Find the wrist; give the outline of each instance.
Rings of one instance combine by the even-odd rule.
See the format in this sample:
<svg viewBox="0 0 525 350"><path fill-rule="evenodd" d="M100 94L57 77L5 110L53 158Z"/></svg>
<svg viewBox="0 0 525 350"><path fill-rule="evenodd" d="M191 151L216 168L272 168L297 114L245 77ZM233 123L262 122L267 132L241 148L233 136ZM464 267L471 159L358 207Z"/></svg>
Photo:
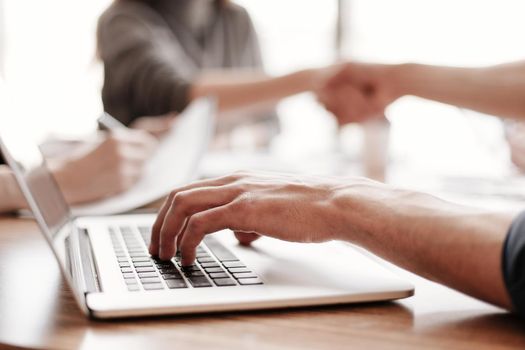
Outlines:
<svg viewBox="0 0 525 350"><path fill-rule="evenodd" d="M399 64L387 66L387 75L390 82L390 89L394 99L396 99L408 95L418 95L414 90L414 78L417 77L417 65L410 63L405 63L403 64Z"/></svg>
<svg viewBox="0 0 525 350"><path fill-rule="evenodd" d="M317 89L321 83L321 69L312 68L310 69L306 69L302 70L292 73L295 77L296 85L298 92L302 92L313 91Z"/></svg>
<svg viewBox="0 0 525 350"><path fill-rule="evenodd" d="M381 241L381 235L388 235L390 231L402 223L400 217L396 211L396 197L403 197L401 191L395 190L384 184L366 179L351 179L351 185L335 188L331 196L330 215L328 216L334 224L333 238L353 243L367 248L371 246L376 242ZM404 193L408 191L402 191Z"/></svg>

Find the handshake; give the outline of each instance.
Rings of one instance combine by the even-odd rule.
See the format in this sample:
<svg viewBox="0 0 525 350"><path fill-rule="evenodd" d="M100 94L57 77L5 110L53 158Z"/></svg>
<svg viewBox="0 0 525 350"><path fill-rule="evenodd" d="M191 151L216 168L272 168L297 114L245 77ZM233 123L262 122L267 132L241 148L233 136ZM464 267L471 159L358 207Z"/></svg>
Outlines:
<svg viewBox="0 0 525 350"><path fill-rule="evenodd" d="M396 78L396 71L400 66L359 63L344 63L320 69L315 71L315 86L312 90L316 93L318 100L324 107L336 117L340 126L350 123L357 123L376 118L383 118L387 106L402 96Z"/></svg>

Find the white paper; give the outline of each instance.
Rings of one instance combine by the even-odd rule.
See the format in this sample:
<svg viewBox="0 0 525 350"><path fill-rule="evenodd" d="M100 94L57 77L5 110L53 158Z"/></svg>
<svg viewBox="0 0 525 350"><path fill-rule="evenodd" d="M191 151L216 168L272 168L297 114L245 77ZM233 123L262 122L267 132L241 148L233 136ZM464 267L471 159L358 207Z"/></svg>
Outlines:
<svg viewBox="0 0 525 350"><path fill-rule="evenodd" d="M178 117L174 126L160 142L158 148L152 158L147 162L143 177L130 189L113 197L85 205L73 207L74 216L105 215L121 213L141 207L166 195L173 189L196 179L199 163L207 148L213 133L216 108L215 100L206 98L195 101Z"/></svg>

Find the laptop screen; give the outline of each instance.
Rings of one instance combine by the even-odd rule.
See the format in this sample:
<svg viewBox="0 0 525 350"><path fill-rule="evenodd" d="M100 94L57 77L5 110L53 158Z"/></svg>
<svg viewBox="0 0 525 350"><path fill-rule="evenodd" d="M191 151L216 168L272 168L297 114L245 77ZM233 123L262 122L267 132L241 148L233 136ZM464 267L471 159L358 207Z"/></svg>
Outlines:
<svg viewBox="0 0 525 350"><path fill-rule="evenodd" d="M41 153L38 147L27 140L19 137L12 137L14 133L10 133L6 130L4 122L4 126L0 131L0 146L6 161L13 171L30 208L39 224L43 232L51 243L56 247L57 236L65 225L70 222L70 210L54 178L49 170Z"/></svg>

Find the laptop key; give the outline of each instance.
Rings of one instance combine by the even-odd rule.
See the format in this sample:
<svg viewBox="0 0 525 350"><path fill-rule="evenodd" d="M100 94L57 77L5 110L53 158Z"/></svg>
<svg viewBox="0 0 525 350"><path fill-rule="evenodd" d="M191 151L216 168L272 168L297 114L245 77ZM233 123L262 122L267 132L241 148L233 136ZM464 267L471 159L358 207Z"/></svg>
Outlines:
<svg viewBox="0 0 525 350"><path fill-rule="evenodd" d="M128 267L124 267L126 268L121 268L121 272L124 273L129 273L133 272L133 269Z"/></svg>
<svg viewBox="0 0 525 350"><path fill-rule="evenodd" d="M237 280L240 285L256 285L263 284L263 283L261 279L257 277L257 278L239 279Z"/></svg>
<svg viewBox="0 0 525 350"><path fill-rule="evenodd" d="M231 267L233 268L228 268L228 271L233 274L236 273L248 273L252 272L252 271L245 267Z"/></svg>
<svg viewBox="0 0 525 350"><path fill-rule="evenodd" d="M216 268L221 266L217 263L215 262L210 262L208 263L203 263L202 262L201 267L206 268L213 268L215 267Z"/></svg>
<svg viewBox="0 0 525 350"><path fill-rule="evenodd" d="M166 285L167 283L168 288L172 289L181 288L187 288L187 286L185 282L183 280L179 279L169 279L171 280L166 280Z"/></svg>
<svg viewBox="0 0 525 350"><path fill-rule="evenodd" d="M131 261L136 262L149 262L152 260L148 257L135 257L131 259L133 260Z"/></svg>
<svg viewBox="0 0 525 350"><path fill-rule="evenodd" d="M251 273L233 273L234 278L239 279L253 278L257 278L258 276L256 274L249 272Z"/></svg>
<svg viewBox="0 0 525 350"><path fill-rule="evenodd" d="M188 271L184 273L186 277L193 277L204 276L204 273L201 271Z"/></svg>
<svg viewBox="0 0 525 350"><path fill-rule="evenodd" d="M141 283L143 284L160 283L161 280L157 277L147 277L145 278L140 278Z"/></svg>
<svg viewBox="0 0 525 350"><path fill-rule="evenodd" d="M169 274L164 274L162 275L163 279L167 280L176 279L182 279L182 275L178 274L171 273Z"/></svg>
<svg viewBox="0 0 525 350"><path fill-rule="evenodd" d="M135 278L135 274L132 272L125 272L127 273L122 273L124 279L126 279Z"/></svg>
<svg viewBox="0 0 525 350"><path fill-rule="evenodd" d="M190 277L188 278L193 287L197 288L204 287L209 287L213 286L211 284L206 277Z"/></svg>
<svg viewBox="0 0 525 350"><path fill-rule="evenodd" d="M134 262L134 266L137 267L153 267L153 264L150 262Z"/></svg>
<svg viewBox="0 0 525 350"><path fill-rule="evenodd" d="M211 263L211 262L215 263L215 259L214 259L210 257L205 257L199 258L198 256L197 261L200 263Z"/></svg>
<svg viewBox="0 0 525 350"><path fill-rule="evenodd" d="M139 284L138 283L138 281L134 278L132 279L125 279L126 286L127 285Z"/></svg>
<svg viewBox="0 0 525 350"><path fill-rule="evenodd" d="M147 272L155 272L155 267L154 269L151 265L151 267L137 267L136 270L138 273Z"/></svg>
<svg viewBox="0 0 525 350"><path fill-rule="evenodd" d="M144 272L142 273L138 273L139 278L155 277L159 277L158 276L156 272Z"/></svg>
<svg viewBox="0 0 525 350"><path fill-rule="evenodd" d="M189 266L185 266L181 267L181 270L184 272L189 272L200 271L200 268L196 265L191 265Z"/></svg>
<svg viewBox="0 0 525 350"><path fill-rule="evenodd" d="M119 267L124 268L129 268L132 266L128 263L119 263Z"/></svg>
<svg viewBox="0 0 525 350"><path fill-rule="evenodd" d="M223 262L223 264L226 268L241 267L245 267L244 263L243 263L239 261L225 261L227 262Z"/></svg>
<svg viewBox="0 0 525 350"><path fill-rule="evenodd" d="M164 267L159 268L159 270L161 274L170 273L178 273L178 271L175 267L171 266L173 267L168 267L164 268Z"/></svg>
<svg viewBox="0 0 525 350"><path fill-rule="evenodd" d="M229 276L229 275L223 272L218 272L220 273L210 273L209 275L212 279L223 278L228 278Z"/></svg>
<svg viewBox="0 0 525 350"><path fill-rule="evenodd" d="M222 268L218 267L213 267L209 268L205 268L205 271L208 273L212 273L225 272Z"/></svg>
<svg viewBox="0 0 525 350"><path fill-rule="evenodd" d="M138 284L134 284L136 285L128 285L127 287L128 291L140 291L140 288Z"/></svg>
<svg viewBox="0 0 525 350"><path fill-rule="evenodd" d="M149 284L144 284L143 286L145 290L160 290L164 289L164 286L160 283L153 283Z"/></svg>
<svg viewBox="0 0 525 350"><path fill-rule="evenodd" d="M219 279L215 279L213 280L216 285L219 286L235 286L236 284L234 280L230 278L221 278Z"/></svg>

